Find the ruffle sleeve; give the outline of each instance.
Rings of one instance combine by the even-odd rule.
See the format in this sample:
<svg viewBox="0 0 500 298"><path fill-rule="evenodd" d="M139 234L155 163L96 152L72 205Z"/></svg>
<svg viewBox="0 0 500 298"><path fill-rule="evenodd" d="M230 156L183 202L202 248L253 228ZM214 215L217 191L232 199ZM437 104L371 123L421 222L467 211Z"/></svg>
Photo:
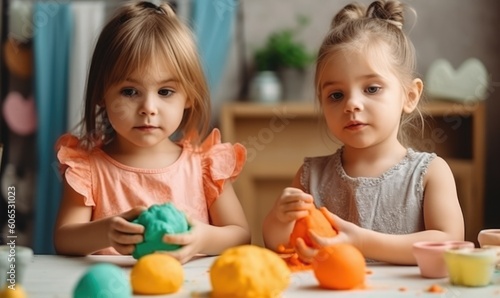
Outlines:
<svg viewBox="0 0 500 298"><path fill-rule="evenodd" d="M66 180L73 189L84 197L84 204L87 206L95 206L95 203L92 197L92 183L89 156L89 152L86 151L78 146L79 143L78 138L70 134L65 134L57 140L55 148L59 162L59 169L60 173Z"/></svg>
<svg viewBox="0 0 500 298"><path fill-rule="evenodd" d="M241 172L246 161L246 150L244 146L238 143L234 144L228 143L221 143L221 137L218 129L214 129L201 145L202 159L202 166L204 190L207 201L207 206L211 206L211 205L221 193L224 186L225 181L229 179L231 181L237 178L237 177Z"/></svg>

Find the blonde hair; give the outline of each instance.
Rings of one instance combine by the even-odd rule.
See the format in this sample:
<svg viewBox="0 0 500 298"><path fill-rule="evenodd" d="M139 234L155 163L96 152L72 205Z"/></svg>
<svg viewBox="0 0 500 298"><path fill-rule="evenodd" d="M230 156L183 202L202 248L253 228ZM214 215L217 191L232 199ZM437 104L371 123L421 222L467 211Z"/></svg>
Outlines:
<svg viewBox="0 0 500 298"><path fill-rule="evenodd" d="M386 44L388 52L384 52L392 62L389 68L396 73L402 85L403 90L407 91L416 77L416 56L413 44L403 31L404 17L404 5L398 1L390 0L379 0L373 2L367 7L356 3L347 5L335 15L331 23L331 27L323 41L318 54L315 77L315 87L317 98L321 99L320 79L326 64L332 55L340 50L349 50L366 51L375 45ZM403 144L410 145L411 130L420 131L423 127L423 118L419 106L410 114L402 113L398 138Z"/></svg>
<svg viewBox="0 0 500 298"><path fill-rule="evenodd" d="M193 144L199 144L208 133L210 122L210 98L208 86L205 78L192 31L178 19L171 7L167 4L156 5L148 2L137 2L127 4L121 7L103 29L95 47L88 76L85 103L85 112L82 124L82 145L88 148L103 142L108 142L113 136L114 132L107 120L106 112L103 102L106 91L113 85L122 81L134 71L145 71L145 67L154 62L160 61L165 63L164 67L168 67L179 82L186 95L189 108L185 109L182 121L175 134L179 139L190 136Z"/></svg>

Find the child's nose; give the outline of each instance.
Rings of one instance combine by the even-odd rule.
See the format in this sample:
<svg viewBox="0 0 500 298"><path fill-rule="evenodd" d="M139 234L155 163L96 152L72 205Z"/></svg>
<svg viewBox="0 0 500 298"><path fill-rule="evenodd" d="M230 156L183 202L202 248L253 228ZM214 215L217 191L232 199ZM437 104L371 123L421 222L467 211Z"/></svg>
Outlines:
<svg viewBox="0 0 500 298"><path fill-rule="evenodd" d="M352 94L347 95L344 101L345 105L344 111L352 113L353 112L357 112L362 110L362 98L361 94L354 93L350 93Z"/></svg>
<svg viewBox="0 0 500 298"><path fill-rule="evenodd" d="M154 96L149 95L145 97L140 108L140 114L143 115L156 115L158 111L157 110L156 100L154 97Z"/></svg>

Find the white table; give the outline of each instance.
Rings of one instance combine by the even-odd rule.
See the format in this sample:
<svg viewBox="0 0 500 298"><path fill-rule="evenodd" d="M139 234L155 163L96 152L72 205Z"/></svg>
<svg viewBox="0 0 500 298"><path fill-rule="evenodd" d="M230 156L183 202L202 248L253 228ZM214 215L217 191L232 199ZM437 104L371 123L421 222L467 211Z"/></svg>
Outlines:
<svg viewBox="0 0 500 298"><path fill-rule="evenodd" d="M479 288L470 288L453 286L449 283L447 278L439 279L425 279L420 277L418 266L400 266L374 265L368 266L372 273L367 276L367 289L351 291L332 291L319 288L312 271L293 273L290 285L284 294L282 298L297 297L305 298L314 297L405 297L460 298L469 297L473 298L494 297L500 298L500 272L496 272L492 284L488 286ZM99 262L109 262L121 266L128 275L135 261L131 256L106 256L70 257L42 255L35 255L33 262L26 271L24 286L29 298L70 298L77 281L90 266ZM133 296L136 297L209 297L211 288L209 278L209 269L215 257L205 257L184 264L185 274L185 281L181 290L175 294L160 296ZM430 293L426 290L435 283L447 291L443 293Z"/></svg>

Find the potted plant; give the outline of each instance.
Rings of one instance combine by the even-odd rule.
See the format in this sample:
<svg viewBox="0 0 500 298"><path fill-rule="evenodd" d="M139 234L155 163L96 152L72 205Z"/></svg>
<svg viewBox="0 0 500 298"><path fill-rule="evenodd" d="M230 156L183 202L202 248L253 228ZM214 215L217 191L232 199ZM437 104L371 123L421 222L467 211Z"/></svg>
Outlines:
<svg viewBox="0 0 500 298"><path fill-rule="evenodd" d="M305 45L297 39L297 35L303 27L308 24L308 19L302 16L298 18L298 26L295 28L289 28L276 31L269 36L264 46L256 50L254 54L254 59L255 67L258 73L265 72L267 76L269 71L276 73L279 77L283 88L283 97L288 100L293 99L298 99L294 97L300 96L300 92L302 88L301 84L304 80L305 70L314 60L314 55L308 51Z"/></svg>

